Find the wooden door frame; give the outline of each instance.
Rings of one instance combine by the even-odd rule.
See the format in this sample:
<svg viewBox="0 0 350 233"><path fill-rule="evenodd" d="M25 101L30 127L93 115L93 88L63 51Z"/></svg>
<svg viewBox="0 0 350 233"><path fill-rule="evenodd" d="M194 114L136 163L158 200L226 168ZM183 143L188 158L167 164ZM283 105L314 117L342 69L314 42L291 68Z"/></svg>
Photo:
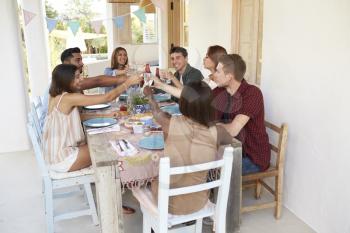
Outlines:
<svg viewBox="0 0 350 233"><path fill-rule="evenodd" d="M240 10L241 0L233 0L232 5L232 29L231 33L232 43L231 48L232 46L232 52L235 53L239 53L239 46L240 28Z"/></svg>
<svg viewBox="0 0 350 233"><path fill-rule="evenodd" d="M180 11L179 6L180 8L179 0L168 0L168 49L168 53L172 47L173 46L179 46L180 44L180 25L177 20L178 19L180 18ZM171 67L170 56L168 56L168 67Z"/></svg>
<svg viewBox="0 0 350 233"><path fill-rule="evenodd" d="M168 0L167 2L168 18L168 52L172 46L172 45L177 46L183 46L184 30L183 32L184 24L183 25L184 17L184 0ZM170 58L169 56L168 63L168 67L171 67Z"/></svg>
<svg viewBox="0 0 350 233"><path fill-rule="evenodd" d="M232 27L231 36L232 40L231 47L233 53L235 53L239 54L240 30L240 14L241 0L233 0L232 3ZM257 50L256 71L256 85L260 85L261 81L261 77L262 55L262 50L263 28L263 14L264 0L257 0L255 1L259 1L259 12L258 27Z"/></svg>

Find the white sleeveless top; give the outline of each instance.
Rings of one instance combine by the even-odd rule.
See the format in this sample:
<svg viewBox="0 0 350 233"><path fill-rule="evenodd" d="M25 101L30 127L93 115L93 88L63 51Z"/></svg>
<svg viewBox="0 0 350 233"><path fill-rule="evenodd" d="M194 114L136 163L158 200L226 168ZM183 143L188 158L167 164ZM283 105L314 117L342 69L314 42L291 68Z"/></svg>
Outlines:
<svg viewBox="0 0 350 233"><path fill-rule="evenodd" d="M65 91L61 96L57 104L47 116L44 124L42 146L46 163L50 165L50 169L60 172L67 172L75 161L77 157L79 150L78 146L86 143L85 138L84 132L82 127L79 112L77 107L74 107L72 111L68 114L62 113L59 109L59 105L63 97L66 93Z"/></svg>

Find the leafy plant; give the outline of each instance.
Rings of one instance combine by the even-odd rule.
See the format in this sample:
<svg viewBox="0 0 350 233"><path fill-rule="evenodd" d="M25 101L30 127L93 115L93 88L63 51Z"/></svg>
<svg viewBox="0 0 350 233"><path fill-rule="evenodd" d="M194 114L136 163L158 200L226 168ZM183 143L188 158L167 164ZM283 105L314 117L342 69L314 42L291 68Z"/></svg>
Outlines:
<svg viewBox="0 0 350 233"><path fill-rule="evenodd" d="M133 95L132 104L135 105L143 105L148 103L148 99L144 98L146 97L136 95L134 97Z"/></svg>

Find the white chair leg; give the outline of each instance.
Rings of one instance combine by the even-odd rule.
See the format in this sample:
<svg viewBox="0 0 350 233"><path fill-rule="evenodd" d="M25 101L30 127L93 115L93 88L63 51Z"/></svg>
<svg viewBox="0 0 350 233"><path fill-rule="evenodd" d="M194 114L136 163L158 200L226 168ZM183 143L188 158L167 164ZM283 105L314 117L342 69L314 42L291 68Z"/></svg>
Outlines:
<svg viewBox="0 0 350 233"><path fill-rule="evenodd" d="M94 225L98 225L99 223L98 217L97 215L96 208L92 192L91 188L90 183L86 183L88 184L84 184L85 191L89 206L91 213L92 218Z"/></svg>
<svg viewBox="0 0 350 233"><path fill-rule="evenodd" d="M213 228L215 232L216 233L225 233L226 231L226 225L224 221L225 220L221 221L219 219L215 219L218 221L214 221L214 225ZM223 219L225 219L224 217Z"/></svg>
<svg viewBox="0 0 350 233"><path fill-rule="evenodd" d="M52 185L50 182L46 182L44 186L45 186L45 193L44 191L45 197L45 212L47 227L47 232L50 233L54 233L54 222L53 203L53 194Z"/></svg>
<svg viewBox="0 0 350 233"><path fill-rule="evenodd" d="M143 214L143 233L151 233L151 226L149 220L148 218L147 220L147 215L145 214Z"/></svg>
<svg viewBox="0 0 350 233"><path fill-rule="evenodd" d="M42 180L42 193L44 196L45 192L45 182L43 178Z"/></svg>
<svg viewBox="0 0 350 233"><path fill-rule="evenodd" d="M202 233L202 219L203 218L199 219L196 220L195 233Z"/></svg>

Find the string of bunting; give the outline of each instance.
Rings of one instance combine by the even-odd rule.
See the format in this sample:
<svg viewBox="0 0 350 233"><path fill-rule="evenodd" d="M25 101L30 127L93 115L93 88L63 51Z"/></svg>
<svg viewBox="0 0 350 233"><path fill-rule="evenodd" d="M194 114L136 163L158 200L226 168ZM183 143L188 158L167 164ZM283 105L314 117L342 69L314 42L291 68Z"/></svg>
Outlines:
<svg viewBox="0 0 350 233"><path fill-rule="evenodd" d="M139 19L141 23L145 24L146 23L146 19L145 8L153 4L157 7L161 9L162 11L166 9L166 7L164 3L166 1L158 0L151 0L152 2L138 9L138 10L111 18L102 19L98 20L93 20L89 22L91 26L95 32L96 33L100 33L103 21L109 20L113 20L114 24L117 28L123 28L125 20L123 19L127 16L133 14ZM59 21L64 22L66 22L68 27L70 28L74 36L75 36L78 31L80 27L80 22L76 20L68 20L62 19L64 20L55 19L46 17L47 28L50 34L54 29ZM33 20L36 15L35 13L23 9L23 13L25 25L26 26Z"/></svg>

